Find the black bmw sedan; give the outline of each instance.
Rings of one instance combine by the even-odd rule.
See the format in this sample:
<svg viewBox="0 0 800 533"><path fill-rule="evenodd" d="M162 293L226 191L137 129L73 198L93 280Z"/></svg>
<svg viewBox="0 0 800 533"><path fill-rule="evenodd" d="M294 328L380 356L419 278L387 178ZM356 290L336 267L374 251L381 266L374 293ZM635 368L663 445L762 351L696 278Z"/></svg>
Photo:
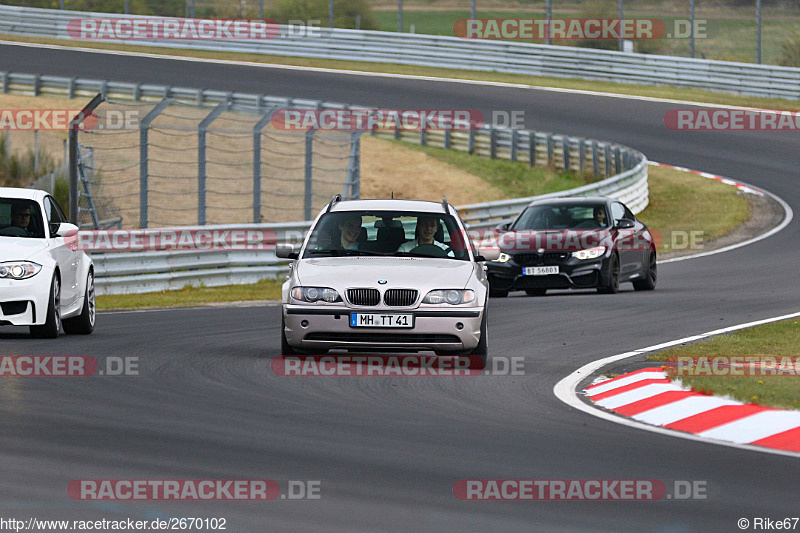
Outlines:
<svg viewBox="0 0 800 533"><path fill-rule="evenodd" d="M507 296L509 292L523 290L530 295L544 295L549 289L596 289L601 293L617 293L622 282L632 282L634 290L654 290L657 281L656 247L653 237L647 227L620 201L606 197L586 197L582 198L556 198L533 201L512 223L502 224L495 230L497 243L501 252L498 260L487 263L491 295L497 297Z"/></svg>

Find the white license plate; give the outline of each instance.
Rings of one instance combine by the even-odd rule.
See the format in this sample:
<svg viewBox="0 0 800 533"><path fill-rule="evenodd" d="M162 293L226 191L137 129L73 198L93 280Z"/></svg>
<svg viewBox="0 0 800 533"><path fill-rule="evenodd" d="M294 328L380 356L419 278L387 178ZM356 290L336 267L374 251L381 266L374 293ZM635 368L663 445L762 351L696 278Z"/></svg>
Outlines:
<svg viewBox="0 0 800 533"><path fill-rule="evenodd" d="M544 275L559 274L559 266L538 266L536 267L522 267L523 275L544 276Z"/></svg>
<svg viewBox="0 0 800 533"><path fill-rule="evenodd" d="M395 328L413 328L413 314L389 314L367 313L350 313L350 326L355 327L372 327Z"/></svg>

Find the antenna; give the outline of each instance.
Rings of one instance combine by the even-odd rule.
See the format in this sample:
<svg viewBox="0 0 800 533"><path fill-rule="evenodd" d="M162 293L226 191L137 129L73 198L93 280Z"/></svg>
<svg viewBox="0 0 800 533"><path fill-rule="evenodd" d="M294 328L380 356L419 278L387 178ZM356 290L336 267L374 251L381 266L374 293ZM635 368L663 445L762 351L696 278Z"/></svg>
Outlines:
<svg viewBox="0 0 800 533"><path fill-rule="evenodd" d="M329 203L327 208L326 213L329 213L333 205L338 202L342 200L341 194L338 194L334 195Z"/></svg>
<svg viewBox="0 0 800 533"><path fill-rule="evenodd" d="M449 213L448 207L448 203L444 194L442 197L442 203L445 213Z"/></svg>

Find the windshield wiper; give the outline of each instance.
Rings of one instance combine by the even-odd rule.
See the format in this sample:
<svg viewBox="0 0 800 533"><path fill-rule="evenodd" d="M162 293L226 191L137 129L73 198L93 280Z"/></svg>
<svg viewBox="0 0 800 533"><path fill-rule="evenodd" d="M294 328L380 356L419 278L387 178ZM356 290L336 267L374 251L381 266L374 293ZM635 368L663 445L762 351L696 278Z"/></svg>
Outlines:
<svg viewBox="0 0 800 533"><path fill-rule="evenodd" d="M354 249L350 250L338 249L323 249L319 250L309 250L308 254L324 254L334 256L385 256L390 255L384 253L371 251Z"/></svg>

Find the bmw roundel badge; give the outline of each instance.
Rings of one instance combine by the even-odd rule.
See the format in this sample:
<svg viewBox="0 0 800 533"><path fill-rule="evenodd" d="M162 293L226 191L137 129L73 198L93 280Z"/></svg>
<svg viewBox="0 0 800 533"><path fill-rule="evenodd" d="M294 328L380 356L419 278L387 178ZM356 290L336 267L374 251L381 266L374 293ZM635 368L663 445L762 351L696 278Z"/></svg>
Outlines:
<svg viewBox="0 0 800 533"><path fill-rule="evenodd" d="M377 281L379 282L378 283L382 285L384 285L388 283L388 281L386 280L381 279Z"/></svg>

